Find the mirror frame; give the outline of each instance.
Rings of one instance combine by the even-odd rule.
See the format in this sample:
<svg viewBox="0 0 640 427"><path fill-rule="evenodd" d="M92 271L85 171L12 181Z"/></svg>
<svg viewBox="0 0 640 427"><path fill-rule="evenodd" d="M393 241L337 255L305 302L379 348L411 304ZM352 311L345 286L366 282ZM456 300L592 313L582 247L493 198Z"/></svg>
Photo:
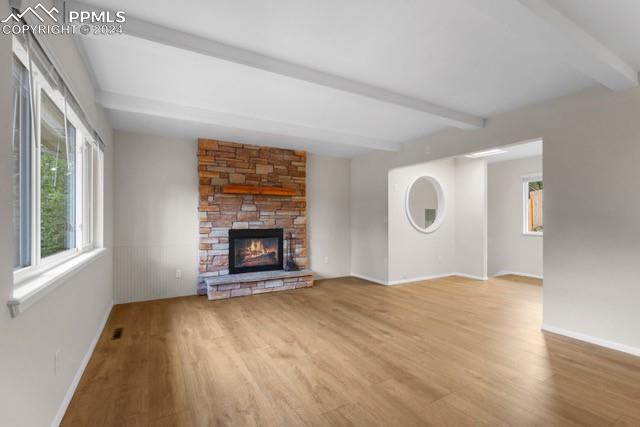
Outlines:
<svg viewBox="0 0 640 427"><path fill-rule="evenodd" d="M432 176L428 175L422 175L424 176L419 176L413 180L406 190L405 201L405 213L411 225L419 232L427 234L435 232L441 225L444 219L446 212L446 201L443 188L439 180ZM409 207L409 200L412 189L419 179L426 179L433 185L436 191L438 205L436 212L436 217L433 223L427 228L420 227L412 218Z"/></svg>

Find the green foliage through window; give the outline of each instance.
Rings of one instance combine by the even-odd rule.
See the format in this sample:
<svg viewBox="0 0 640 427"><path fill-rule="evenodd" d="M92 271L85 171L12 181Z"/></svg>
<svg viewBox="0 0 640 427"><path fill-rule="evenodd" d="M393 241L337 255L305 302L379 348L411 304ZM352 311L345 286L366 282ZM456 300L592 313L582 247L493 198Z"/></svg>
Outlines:
<svg viewBox="0 0 640 427"><path fill-rule="evenodd" d="M70 200L69 171L69 166L66 159L58 159L50 153L43 152L41 158L41 254L43 258L65 250L69 248L68 235L72 232L68 217Z"/></svg>
<svg viewBox="0 0 640 427"><path fill-rule="evenodd" d="M41 257L44 258L75 247L75 182L74 178L75 142L75 129L69 124L65 135L65 126L64 115L51 99L43 91L41 104L40 169L40 207L41 229Z"/></svg>

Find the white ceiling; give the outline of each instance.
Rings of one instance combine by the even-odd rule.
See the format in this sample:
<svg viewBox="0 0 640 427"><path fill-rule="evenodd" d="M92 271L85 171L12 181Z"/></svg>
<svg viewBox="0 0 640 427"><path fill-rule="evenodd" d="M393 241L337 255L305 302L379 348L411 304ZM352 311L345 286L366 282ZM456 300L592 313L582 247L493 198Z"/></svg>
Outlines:
<svg viewBox="0 0 640 427"><path fill-rule="evenodd" d="M377 141L391 143L412 138L441 127L435 120L421 113L372 100L252 68L126 36L118 37L106 37L88 40L86 51L102 91L167 102L175 105L197 107L215 112L240 116L249 119L242 127L250 127L252 123L258 120L287 124L291 127L301 127L330 131L353 136L366 136L374 146ZM114 57L127 67L114 67ZM226 125L229 118L221 118Z"/></svg>
<svg viewBox="0 0 640 427"><path fill-rule="evenodd" d="M636 0L553 0L552 4L560 12L566 16L570 16L575 23L610 49L629 64L636 70L640 70L640 50L637 45L640 38L640 1Z"/></svg>
<svg viewBox="0 0 640 427"><path fill-rule="evenodd" d="M600 52L578 61L556 47L572 42L561 25L558 43L546 36L549 28L536 29L535 13L512 5L530 0L340 0L221 1L184 0L179 3L167 0L89 0L95 7L126 10L128 19L136 18L263 55L423 101L463 114L482 118L572 92L597 84L603 62ZM116 129L190 137L206 137L301 148L324 154L351 157L373 149L394 150L399 144L450 126L451 122L438 115L398 103L389 102L214 57L166 43L125 35L82 38L82 44L98 83L101 103L108 109ZM556 0L548 3L597 41L582 46L587 55L598 42L637 71L640 67L640 53L637 49L640 2L629 0L606 2L598 0Z"/></svg>

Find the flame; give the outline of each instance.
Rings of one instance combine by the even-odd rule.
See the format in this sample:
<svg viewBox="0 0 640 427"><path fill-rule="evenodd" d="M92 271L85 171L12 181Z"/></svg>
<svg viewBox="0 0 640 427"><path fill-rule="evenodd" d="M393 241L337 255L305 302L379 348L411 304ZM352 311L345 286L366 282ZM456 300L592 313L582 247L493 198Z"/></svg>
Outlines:
<svg viewBox="0 0 640 427"><path fill-rule="evenodd" d="M251 244L249 248L249 251L252 256L257 256L266 253L266 252L263 245L261 241L252 240Z"/></svg>
<svg viewBox="0 0 640 427"><path fill-rule="evenodd" d="M276 249L268 247L266 249L262 241L258 239L252 240L249 245L242 250L242 254L246 259L250 259L257 258L261 256L273 253L276 253Z"/></svg>

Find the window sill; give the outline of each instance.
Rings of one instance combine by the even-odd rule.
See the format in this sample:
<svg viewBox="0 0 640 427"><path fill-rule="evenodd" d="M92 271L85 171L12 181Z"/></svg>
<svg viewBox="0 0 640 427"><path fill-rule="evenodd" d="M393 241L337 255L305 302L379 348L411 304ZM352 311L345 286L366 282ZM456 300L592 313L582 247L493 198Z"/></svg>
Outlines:
<svg viewBox="0 0 640 427"><path fill-rule="evenodd" d="M22 282L14 289L13 296L7 303L11 317L15 317L26 310L36 302L63 283L63 279L67 279L85 267L106 254L106 249L100 248L77 256L35 277Z"/></svg>
<svg viewBox="0 0 640 427"><path fill-rule="evenodd" d="M539 232L522 232L523 236L538 237L543 237L543 233Z"/></svg>

